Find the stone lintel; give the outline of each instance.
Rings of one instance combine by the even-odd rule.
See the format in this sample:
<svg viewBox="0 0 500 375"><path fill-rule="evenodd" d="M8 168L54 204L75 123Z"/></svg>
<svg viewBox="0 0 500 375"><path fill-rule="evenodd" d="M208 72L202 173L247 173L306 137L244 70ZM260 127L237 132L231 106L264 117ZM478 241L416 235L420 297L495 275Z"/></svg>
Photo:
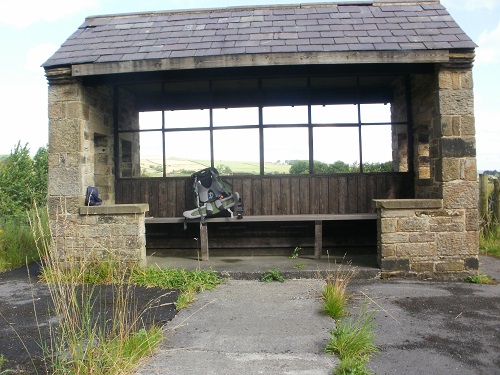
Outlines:
<svg viewBox="0 0 500 375"><path fill-rule="evenodd" d="M143 214L149 210L149 204L145 203L139 204L118 204L110 205L92 206L88 206L80 207L79 211L80 215L106 215L129 214Z"/></svg>
<svg viewBox="0 0 500 375"><path fill-rule="evenodd" d="M377 199L372 201L372 207L376 209L442 209L443 205L443 199Z"/></svg>

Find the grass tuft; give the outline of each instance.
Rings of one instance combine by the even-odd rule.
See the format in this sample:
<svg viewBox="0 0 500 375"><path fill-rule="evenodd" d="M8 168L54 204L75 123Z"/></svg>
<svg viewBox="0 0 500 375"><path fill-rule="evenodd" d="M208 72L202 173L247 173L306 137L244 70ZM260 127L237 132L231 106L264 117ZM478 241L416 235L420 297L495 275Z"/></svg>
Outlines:
<svg viewBox="0 0 500 375"><path fill-rule="evenodd" d="M355 269L348 263L346 267L339 263L337 270L333 271L330 269L328 270L325 278L326 284L323 289L322 294L323 302L324 300L323 308L323 312L334 319L339 319L345 316L347 312L347 304L349 296L346 290L349 283L355 274Z"/></svg>
<svg viewBox="0 0 500 375"><path fill-rule="evenodd" d="M342 361L349 358L352 360L359 360L374 353L378 352L378 349L374 343L373 325L374 313L369 313L363 308L356 319L350 317L337 322L336 329L330 331L331 337L325 348L325 352L331 354L336 354Z"/></svg>

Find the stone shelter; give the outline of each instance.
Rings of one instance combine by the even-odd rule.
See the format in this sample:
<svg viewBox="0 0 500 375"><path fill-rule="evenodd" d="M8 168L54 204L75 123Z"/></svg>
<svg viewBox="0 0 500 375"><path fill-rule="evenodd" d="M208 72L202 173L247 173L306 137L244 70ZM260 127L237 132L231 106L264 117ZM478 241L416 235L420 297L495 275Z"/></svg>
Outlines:
<svg viewBox="0 0 500 375"><path fill-rule="evenodd" d="M200 237L204 258L208 258L208 248L259 254L257 248L311 248L318 259L328 248L348 244L357 239L375 251L382 276L404 275L458 275L478 271L478 200L472 70L476 46L438 0L378 0L373 1L237 7L90 16L43 65L49 86L49 205L52 233L62 260L72 256L103 256L110 251L126 261L144 262L146 248L191 253L200 245L191 239ZM182 210L193 208L189 173L207 166L217 167L243 198L244 219L220 218L183 230ZM104 204L86 208L84 198L87 186L97 186ZM383 152L387 159L376 161L376 152Z"/></svg>

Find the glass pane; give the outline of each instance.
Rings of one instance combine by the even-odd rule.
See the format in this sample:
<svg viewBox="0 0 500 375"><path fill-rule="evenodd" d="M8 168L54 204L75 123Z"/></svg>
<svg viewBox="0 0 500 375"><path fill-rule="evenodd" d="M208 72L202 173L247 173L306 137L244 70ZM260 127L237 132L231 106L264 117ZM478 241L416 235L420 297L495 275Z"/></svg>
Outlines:
<svg viewBox="0 0 500 375"><path fill-rule="evenodd" d="M249 108L237 108L215 109L213 111L213 123L215 127L231 126L242 125L259 125L259 115L258 108L254 107Z"/></svg>
<svg viewBox="0 0 500 375"><path fill-rule="evenodd" d="M313 124L332 124L347 123L358 124L358 109L357 105L351 104L346 104L344 105L326 105L322 106L318 105L314 106L311 106L311 115Z"/></svg>
<svg viewBox="0 0 500 375"><path fill-rule="evenodd" d="M314 149L315 173L321 174L326 173L336 173L359 172L359 133L357 127L333 127L331 128L314 128L313 132L314 136Z"/></svg>
<svg viewBox="0 0 500 375"><path fill-rule="evenodd" d="M260 174L259 139L259 134L258 129L253 129L231 130L214 131L214 164L220 174Z"/></svg>
<svg viewBox="0 0 500 375"><path fill-rule="evenodd" d="M161 129L162 127L162 112L160 111L152 111L150 112L139 112L139 128L140 130L151 129Z"/></svg>
<svg viewBox="0 0 500 375"><path fill-rule="evenodd" d="M391 109L390 105L386 105L381 103L375 104L361 104L361 122L366 123L391 123Z"/></svg>
<svg viewBox="0 0 500 375"><path fill-rule="evenodd" d="M180 131L178 132L169 132L165 133L166 169L167 176L188 176L197 171L204 168L210 167L210 131Z"/></svg>
<svg viewBox="0 0 500 375"><path fill-rule="evenodd" d="M264 156L265 160L264 169L264 174L308 173L308 162L309 158L308 143L308 129L304 128L289 128L285 129L277 128L264 129ZM301 167L297 170L291 170L292 164L296 164L298 161L305 162L305 166L301 162Z"/></svg>
<svg viewBox="0 0 500 375"><path fill-rule="evenodd" d="M267 125L274 124L280 125L283 124L308 124L308 111L307 106L280 106L276 107L263 107L263 123Z"/></svg>
<svg viewBox="0 0 500 375"><path fill-rule="evenodd" d="M362 126L362 139L363 161L363 172L388 172L392 171L392 146L391 125L373 125L371 126Z"/></svg>
<svg viewBox="0 0 500 375"><path fill-rule="evenodd" d="M163 168L162 159L163 155L162 146L162 131L152 131L150 132L143 132L139 133L140 147L140 159L141 177L163 177Z"/></svg>
<svg viewBox="0 0 500 375"><path fill-rule="evenodd" d="M209 127L210 123L210 111L207 109L196 109L192 110L185 110L165 111L165 129L180 128L207 127Z"/></svg>

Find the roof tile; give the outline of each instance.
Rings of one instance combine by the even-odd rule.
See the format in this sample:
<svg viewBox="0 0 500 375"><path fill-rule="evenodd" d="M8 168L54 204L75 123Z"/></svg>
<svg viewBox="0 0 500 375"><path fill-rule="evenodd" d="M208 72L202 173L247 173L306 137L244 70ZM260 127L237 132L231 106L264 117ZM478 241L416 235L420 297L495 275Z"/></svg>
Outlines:
<svg viewBox="0 0 500 375"><path fill-rule="evenodd" d="M148 59L175 58L232 54L315 52L393 50L475 48L475 44L460 28L442 5L435 3L406 4L402 2L392 5L360 3L310 4L266 6L250 8L157 12L153 14L136 14L95 17L90 17L67 39L53 56L44 63L44 67L85 63L94 63Z"/></svg>

